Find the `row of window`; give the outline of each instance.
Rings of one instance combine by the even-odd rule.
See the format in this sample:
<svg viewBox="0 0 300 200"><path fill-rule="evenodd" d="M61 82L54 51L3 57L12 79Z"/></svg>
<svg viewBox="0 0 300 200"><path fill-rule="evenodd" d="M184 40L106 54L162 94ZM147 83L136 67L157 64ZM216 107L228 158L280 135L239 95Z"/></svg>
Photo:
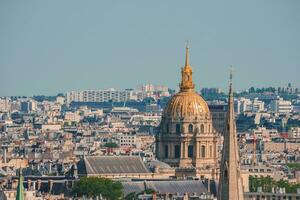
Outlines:
<svg viewBox="0 0 300 200"><path fill-rule="evenodd" d="M174 152L174 157L176 158L180 158L180 145L175 145ZM194 156L194 147L193 145L189 145L188 148L188 156L189 158L193 158ZM200 156L201 158L205 158L206 156L206 147L205 145L201 145L200 150ZM165 145L164 148L164 157L167 158L169 157L169 149L168 145ZM213 152L212 146L210 146L209 153L210 154L209 157L212 157L212 150Z"/></svg>
<svg viewBox="0 0 300 200"><path fill-rule="evenodd" d="M181 126L180 124L176 124L176 128L175 129L177 134L180 134L181 132ZM191 124L189 124L188 128L188 132L191 133L195 132L194 131L194 126ZM203 133L204 131L204 127L203 123L200 127L200 132ZM167 133L171 132L170 131L169 129L169 125L167 125Z"/></svg>

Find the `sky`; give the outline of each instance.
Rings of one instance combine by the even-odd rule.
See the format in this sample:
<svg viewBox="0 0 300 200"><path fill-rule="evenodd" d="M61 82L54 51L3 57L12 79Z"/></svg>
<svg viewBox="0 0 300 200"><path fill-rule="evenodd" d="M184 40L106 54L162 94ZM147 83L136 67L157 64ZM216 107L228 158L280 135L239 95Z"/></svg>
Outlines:
<svg viewBox="0 0 300 200"><path fill-rule="evenodd" d="M197 90L203 87L219 87L227 90L230 64L234 68L234 90L242 90L250 87L285 86L289 83L300 88L300 0L228 0L224 1L206 0L168 0L164 1L154 0L109 0L105 1L93 0L84 1L80 0L0 0L0 96L30 95L55 95L59 93L74 90L117 88L117 89L134 88L138 85L149 83L156 85L165 85L177 90L180 79L180 68L184 66L186 40L190 40L190 62L194 72L193 77Z"/></svg>

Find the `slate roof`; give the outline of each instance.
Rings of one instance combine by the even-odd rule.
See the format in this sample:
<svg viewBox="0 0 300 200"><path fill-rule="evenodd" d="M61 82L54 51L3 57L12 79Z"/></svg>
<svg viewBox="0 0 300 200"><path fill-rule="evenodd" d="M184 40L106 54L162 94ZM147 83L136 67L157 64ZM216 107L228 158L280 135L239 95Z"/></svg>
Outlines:
<svg viewBox="0 0 300 200"><path fill-rule="evenodd" d="M143 162L139 156L85 156L77 165L79 174L85 175L106 174L119 174L150 173L150 172Z"/></svg>
<svg viewBox="0 0 300 200"><path fill-rule="evenodd" d="M124 189L124 193L125 197L128 193L134 192L138 193L144 191L146 188L155 190L157 193L162 194L178 194L182 195L186 193L190 195L195 194L199 195L204 193L208 193L207 189L202 181L190 180L169 180L167 181L148 181L142 182L144 181L130 182L122 182L122 184Z"/></svg>

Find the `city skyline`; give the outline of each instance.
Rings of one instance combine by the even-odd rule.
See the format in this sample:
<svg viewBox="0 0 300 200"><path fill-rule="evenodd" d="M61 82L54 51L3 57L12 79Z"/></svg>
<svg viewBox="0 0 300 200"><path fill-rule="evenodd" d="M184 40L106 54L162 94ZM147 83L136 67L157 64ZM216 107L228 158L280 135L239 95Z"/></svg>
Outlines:
<svg viewBox="0 0 300 200"><path fill-rule="evenodd" d="M235 82L235 91L253 87L273 86L286 86L290 81L294 87L300 87L298 79L300 60L299 53L300 35L299 14L300 3L296 1L283 2L279 1L263 1L214 3L205 1L178 2L178 1L154 3L112 1L108 2L99 2L93 1L83 4L78 1L52 2L36 2L32 1L22 2L1 1L0 6L0 24L3 28L0 32L0 73L5 75L1 80L0 96L7 96L24 95L28 96L41 94L50 95L73 90L116 88L118 89L133 88L137 85L151 83L158 85L164 85L177 90L180 77L176 72L184 65L185 40L191 40L191 65L194 70L194 79L198 89L205 87L219 87L226 91L228 82L227 77L230 65L234 66Z"/></svg>

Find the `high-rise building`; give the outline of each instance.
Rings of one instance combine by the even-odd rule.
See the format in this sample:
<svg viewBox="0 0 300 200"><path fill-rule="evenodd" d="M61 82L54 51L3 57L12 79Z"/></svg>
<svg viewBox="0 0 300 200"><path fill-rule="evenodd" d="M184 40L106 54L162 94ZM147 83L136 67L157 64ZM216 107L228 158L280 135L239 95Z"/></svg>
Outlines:
<svg viewBox="0 0 300 200"><path fill-rule="evenodd" d="M253 100L252 100L245 98L241 97L243 98L238 99L235 103L235 112L238 114L246 112L259 112L264 111L264 102L259 100L256 98Z"/></svg>
<svg viewBox="0 0 300 200"><path fill-rule="evenodd" d="M0 112L9 112L11 110L11 106L10 101L8 98L0 98Z"/></svg>
<svg viewBox="0 0 300 200"><path fill-rule="evenodd" d="M271 101L270 105L271 111L276 112L274 113L284 114L292 112L292 103L290 101L284 100L281 98Z"/></svg>
<svg viewBox="0 0 300 200"><path fill-rule="evenodd" d="M201 90L201 94L204 95L209 95L218 94L222 93L222 90L219 88L202 88Z"/></svg>
<svg viewBox="0 0 300 200"><path fill-rule="evenodd" d="M37 109L37 105L35 101L31 100L24 100L26 101L21 101L21 112L28 113L32 111L35 111Z"/></svg>
<svg viewBox="0 0 300 200"><path fill-rule="evenodd" d="M180 85L180 91L171 98L164 110L160 127L160 131L156 139L156 154L158 159L176 168L178 173L177 176L188 176L187 173L202 177L212 178L216 178L217 158L217 145L219 137L213 128L211 115L207 103L200 95L195 92L194 88L195 86L192 79L192 69L189 63L189 49L187 46L186 51L186 60L184 68L182 68L182 79Z"/></svg>
<svg viewBox="0 0 300 200"><path fill-rule="evenodd" d="M241 176L240 171L239 151L239 147L237 141L236 127L234 113L234 103L232 87L232 83L230 82L229 92L228 109L227 122L227 126L226 131L224 135L223 149L221 162L220 169L221 169L219 183L218 200L243 200L244 196ZM232 75L230 75L230 80L232 80Z"/></svg>
<svg viewBox="0 0 300 200"><path fill-rule="evenodd" d="M74 101L77 102L106 102L110 101L115 102L122 102L130 100L134 100L137 98L133 90L121 90L109 89L107 90L93 90L75 91L67 92L66 98L67 104L69 104Z"/></svg>

